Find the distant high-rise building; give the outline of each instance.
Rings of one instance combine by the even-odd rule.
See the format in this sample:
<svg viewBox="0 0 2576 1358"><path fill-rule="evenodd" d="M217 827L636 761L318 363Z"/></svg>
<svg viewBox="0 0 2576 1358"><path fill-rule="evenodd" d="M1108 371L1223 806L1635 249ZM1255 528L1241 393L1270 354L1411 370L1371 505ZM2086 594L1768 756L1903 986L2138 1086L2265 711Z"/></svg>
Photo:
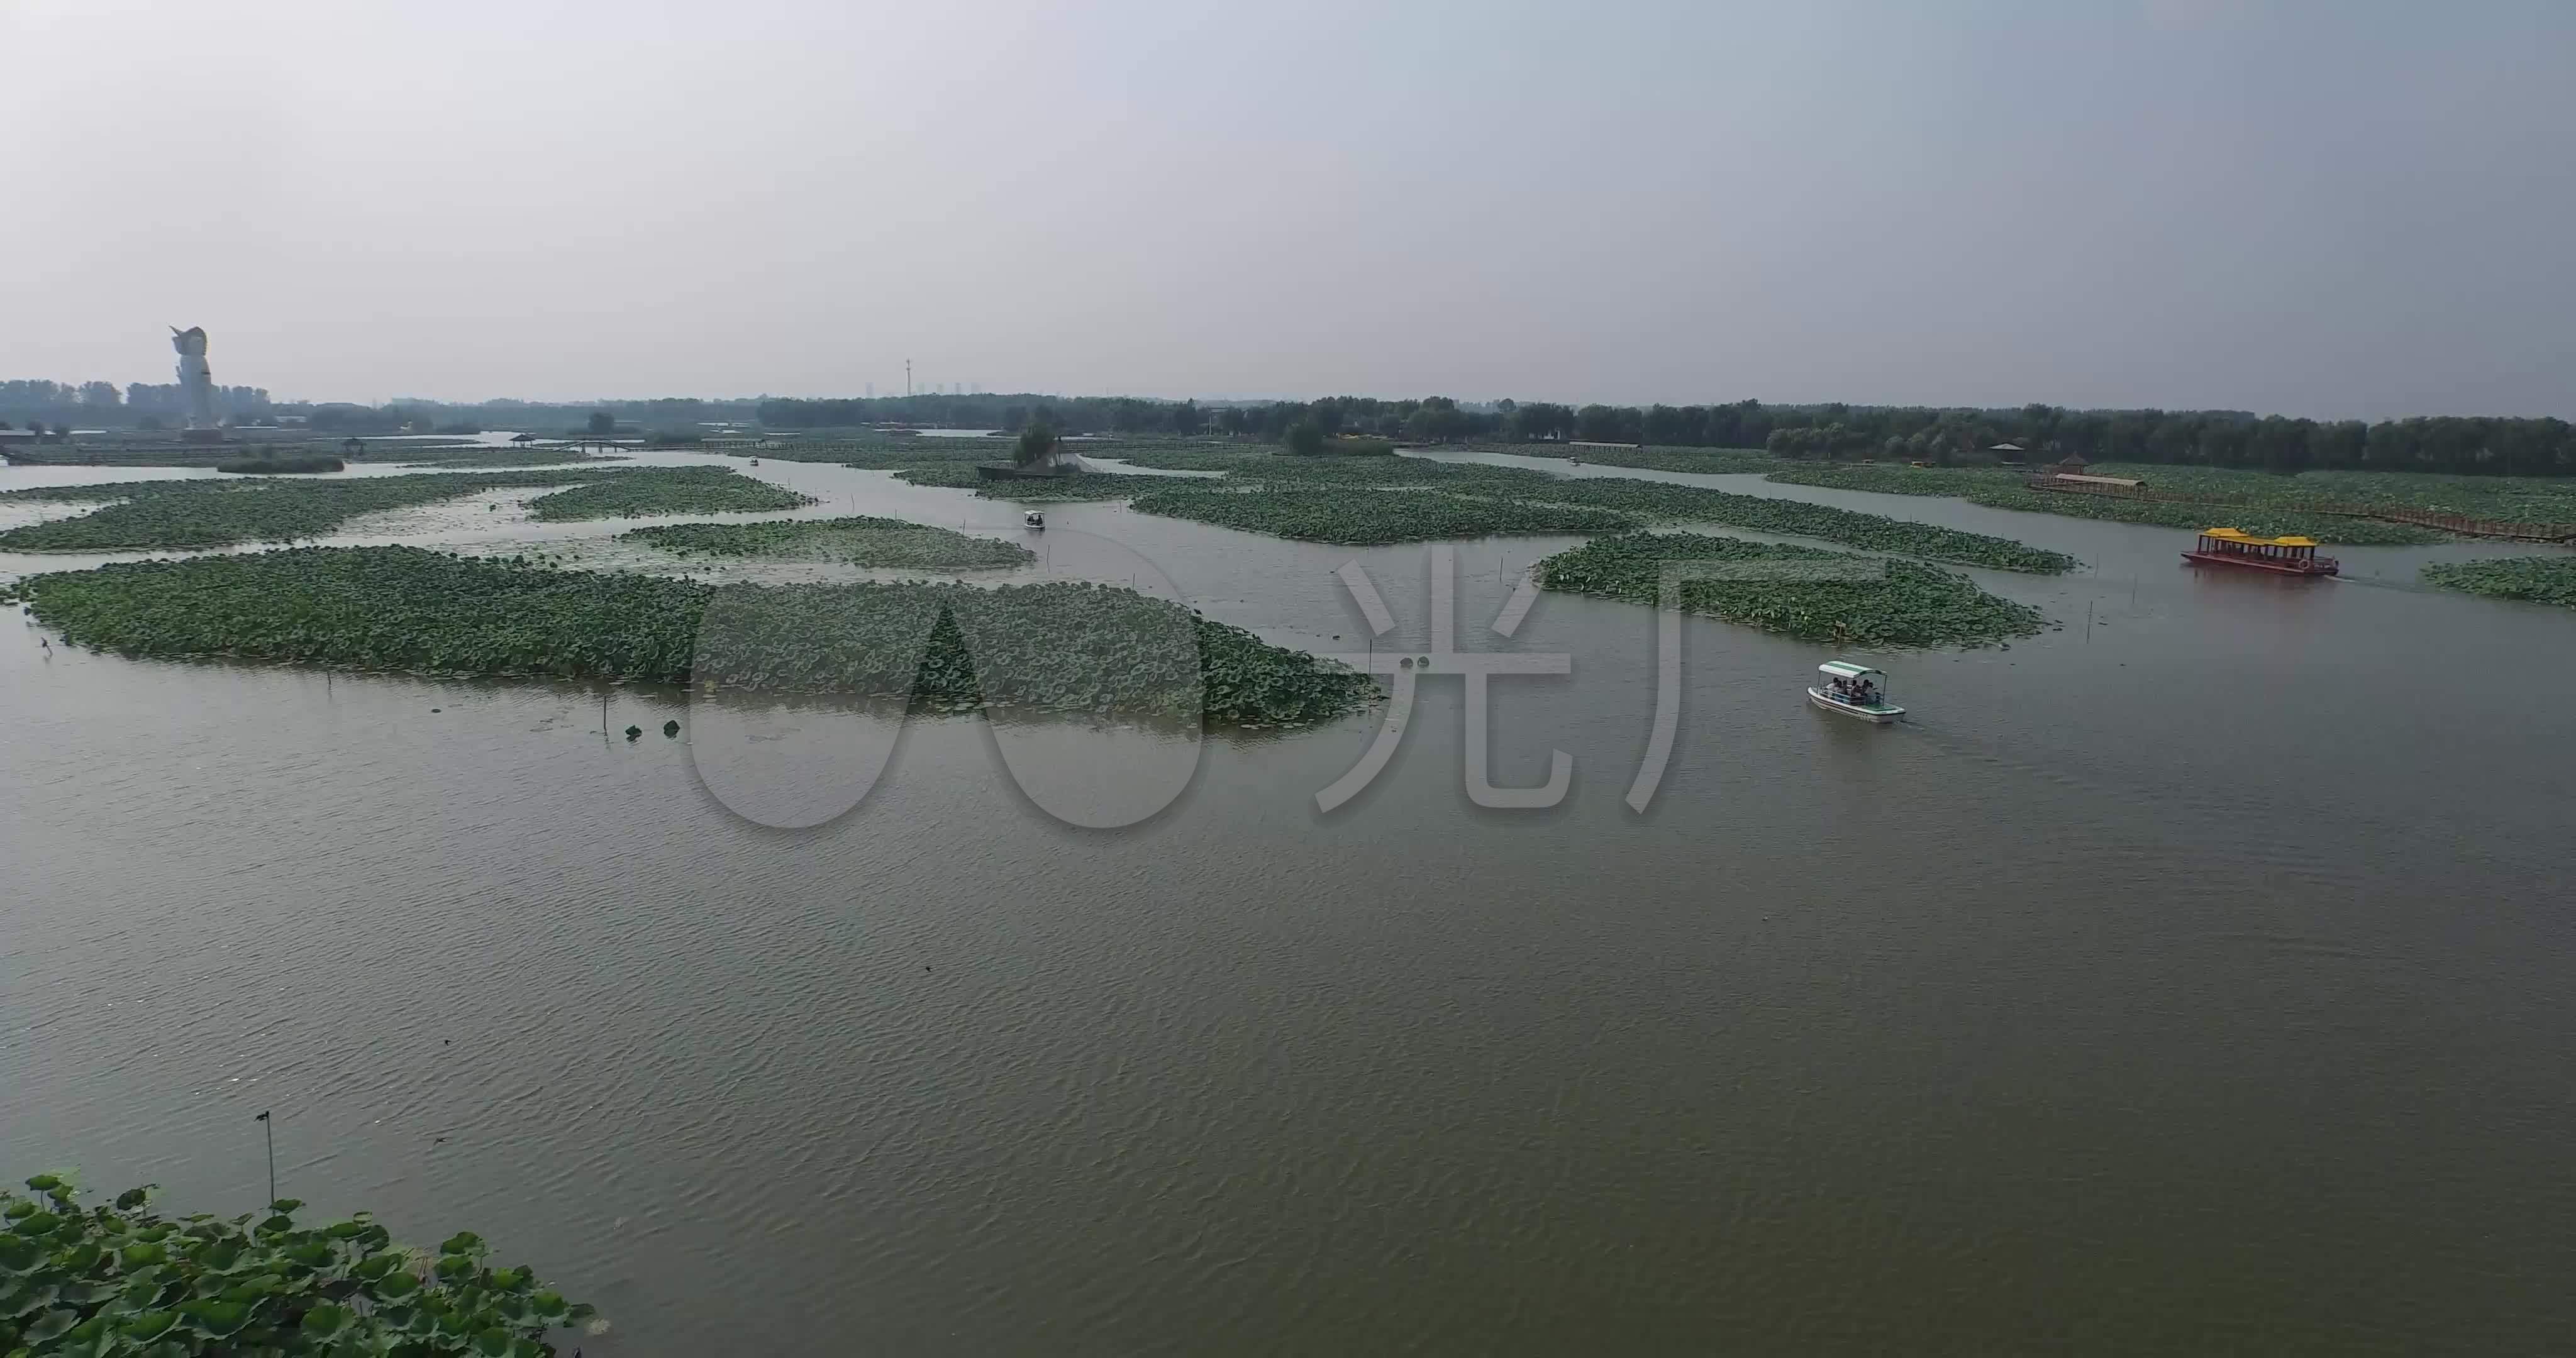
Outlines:
<svg viewBox="0 0 2576 1358"><path fill-rule="evenodd" d="M178 355L177 374L185 403L187 428L212 430L217 425L210 369L207 359L208 337L203 327L192 327L184 332L171 326L173 346Z"/></svg>

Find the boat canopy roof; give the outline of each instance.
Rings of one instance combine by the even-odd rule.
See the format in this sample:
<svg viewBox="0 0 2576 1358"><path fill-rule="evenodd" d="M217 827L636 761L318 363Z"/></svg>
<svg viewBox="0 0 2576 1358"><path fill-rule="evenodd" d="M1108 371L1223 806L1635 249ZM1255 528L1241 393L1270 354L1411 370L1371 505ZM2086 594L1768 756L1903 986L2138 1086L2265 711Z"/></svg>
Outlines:
<svg viewBox="0 0 2576 1358"><path fill-rule="evenodd" d="M1882 671L1844 661L1830 661L1819 665L1819 672L1847 679L1853 679L1868 675L1884 676Z"/></svg>
<svg viewBox="0 0 2576 1358"><path fill-rule="evenodd" d="M2214 527L2202 530L2201 536L2224 541L2263 546L2292 547L2314 547L2320 545L2314 538L2303 536L2286 536L2274 538L2257 537L2232 527Z"/></svg>

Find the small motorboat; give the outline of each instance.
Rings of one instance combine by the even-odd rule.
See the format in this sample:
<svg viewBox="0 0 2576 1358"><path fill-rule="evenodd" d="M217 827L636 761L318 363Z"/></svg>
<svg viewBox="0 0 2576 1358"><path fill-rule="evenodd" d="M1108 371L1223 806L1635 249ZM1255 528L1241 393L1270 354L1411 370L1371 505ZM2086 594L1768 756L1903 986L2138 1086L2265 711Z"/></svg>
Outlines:
<svg viewBox="0 0 2576 1358"><path fill-rule="evenodd" d="M761 465L760 459L749 459L749 466L757 467Z"/></svg>
<svg viewBox="0 0 2576 1358"><path fill-rule="evenodd" d="M1850 662L1837 660L1819 665L1820 683L1808 687L1807 691L1814 705L1824 710L1879 724L1895 722L1905 714L1905 709L1886 702L1887 678L1882 671Z"/></svg>
<svg viewBox="0 0 2576 1358"><path fill-rule="evenodd" d="M1042 529L1046 526L1043 514L1038 511L1032 510L1025 513L1023 520L1026 527L1033 529Z"/></svg>

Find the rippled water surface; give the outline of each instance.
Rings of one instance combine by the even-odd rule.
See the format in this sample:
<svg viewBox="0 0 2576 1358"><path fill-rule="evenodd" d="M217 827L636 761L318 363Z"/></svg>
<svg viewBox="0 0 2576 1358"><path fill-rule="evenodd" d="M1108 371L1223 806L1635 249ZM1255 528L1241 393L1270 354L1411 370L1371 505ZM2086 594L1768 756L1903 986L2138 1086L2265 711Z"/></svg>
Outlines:
<svg viewBox="0 0 2576 1358"><path fill-rule="evenodd" d="M256 1111L275 1109L281 1188L332 1212L371 1206L414 1241L470 1226L613 1316L623 1353L2011 1352L2554 1353L2573 1329L2576 935L2576 715L2529 692L2576 668L2569 615L2415 588L2416 564L2493 548L2342 549L2347 579L2293 583L2185 571L2174 532L1918 500L1694 478L2009 535L2091 563L2067 578L1977 575L2067 625L2007 649L1882 657L1914 722L1868 729L1802 706L1819 647L1689 622L1673 766L1645 814L1624 805L1655 711L1654 615L1608 602L1544 595L1509 643L1486 628L1526 566L1571 538L1459 544L1459 645L1573 656L1571 675L1494 681L1493 780L1534 786L1558 749L1575 760L1571 795L1549 811L1485 811L1465 794L1462 681L1435 672L1378 783L1329 816L1314 799L1360 757L1380 713L1297 734L946 717L618 689L410 679L45 652L23 618L0 628L0 1138L15 1174L71 1163L99 1188L157 1180L178 1210L247 1211L265 1189ZM1357 559L1399 618L1385 645L1427 651L1430 551L1297 545L1095 504L1047 505L1047 533L1024 536L1016 507L832 466L771 463L753 472L825 498L805 515L886 514L1030 542L1040 563L984 579L1134 579L1286 645L1360 651L1367 626L1331 572ZM606 538L633 523L532 525L496 494L354 526L345 536L679 570ZM1147 810L1126 830L1078 829L1046 810ZM103 560L11 556L9 575Z"/></svg>

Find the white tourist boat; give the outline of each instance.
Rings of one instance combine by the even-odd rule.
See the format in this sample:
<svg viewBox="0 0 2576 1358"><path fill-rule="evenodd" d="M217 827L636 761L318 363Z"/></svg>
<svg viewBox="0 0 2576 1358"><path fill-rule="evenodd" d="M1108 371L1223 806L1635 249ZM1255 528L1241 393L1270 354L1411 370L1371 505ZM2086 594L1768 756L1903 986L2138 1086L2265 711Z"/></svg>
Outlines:
<svg viewBox="0 0 2576 1358"><path fill-rule="evenodd" d="M1906 709L1886 702L1887 680L1883 671L1837 659L1818 666L1822 680L1806 689L1812 701L1818 708L1874 723L1891 723L1902 717Z"/></svg>
<svg viewBox="0 0 2576 1358"><path fill-rule="evenodd" d="M1031 510L1024 514L1024 523L1026 527L1034 529L1043 529L1046 524L1042 512Z"/></svg>

